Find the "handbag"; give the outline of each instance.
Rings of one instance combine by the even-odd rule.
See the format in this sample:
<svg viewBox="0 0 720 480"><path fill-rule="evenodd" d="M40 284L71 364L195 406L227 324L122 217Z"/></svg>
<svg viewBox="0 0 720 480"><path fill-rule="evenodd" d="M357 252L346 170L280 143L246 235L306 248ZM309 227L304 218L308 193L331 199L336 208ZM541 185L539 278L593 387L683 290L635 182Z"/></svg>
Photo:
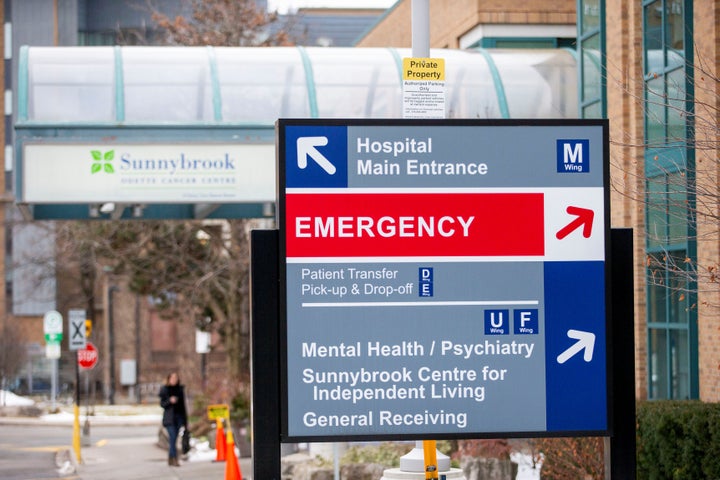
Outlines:
<svg viewBox="0 0 720 480"><path fill-rule="evenodd" d="M189 429L185 426L183 433L181 442L182 446L181 446L183 454L187 454L190 450L191 448L190 443L191 435Z"/></svg>

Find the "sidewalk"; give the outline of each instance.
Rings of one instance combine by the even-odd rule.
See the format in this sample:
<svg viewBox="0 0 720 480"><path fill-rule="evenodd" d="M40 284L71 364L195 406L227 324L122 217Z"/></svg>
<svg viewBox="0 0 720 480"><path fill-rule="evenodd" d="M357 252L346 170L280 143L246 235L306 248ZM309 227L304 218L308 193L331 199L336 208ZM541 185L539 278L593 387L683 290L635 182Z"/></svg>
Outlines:
<svg viewBox="0 0 720 480"><path fill-rule="evenodd" d="M56 458L58 472L63 480L225 480L226 462L214 462L218 452L209 448L207 442L196 442L186 460L181 460L181 467L168 467L167 451L157 445L157 437L149 436L130 437L99 439L81 447L82 462L78 462L71 445L65 450L57 451ZM107 406L98 404L89 420L94 428L105 426L122 428L124 426L159 426L163 412L156 406L130 405ZM38 417L0 416L0 425L54 425L66 427L72 426L74 419L71 407L62 407L58 413L45 414ZM252 462L250 458L242 458L238 457L243 480L252 480ZM85 407L80 409L80 422L82 427L85 420Z"/></svg>
<svg viewBox="0 0 720 480"><path fill-rule="evenodd" d="M168 467L167 450L157 445L157 437L137 437L100 440L82 448L82 463L76 465L77 480L225 480L226 462L214 462L218 452L209 448L207 442L198 442L193 438L194 447L179 467ZM98 406L91 420L94 426L145 425L160 425L163 410L156 406L130 406ZM250 458L238 458L244 480L251 480L252 468ZM81 414L81 425L84 418Z"/></svg>
<svg viewBox="0 0 720 480"><path fill-rule="evenodd" d="M82 449L83 463L77 466L76 477L68 477L84 480L208 480L225 480L225 462L214 462L215 450L211 450L191 452L189 460L181 462L181 467L170 467L167 463L167 454L165 450L158 447L155 439L149 438L111 440ZM241 458L240 465L244 480L251 480L251 459Z"/></svg>

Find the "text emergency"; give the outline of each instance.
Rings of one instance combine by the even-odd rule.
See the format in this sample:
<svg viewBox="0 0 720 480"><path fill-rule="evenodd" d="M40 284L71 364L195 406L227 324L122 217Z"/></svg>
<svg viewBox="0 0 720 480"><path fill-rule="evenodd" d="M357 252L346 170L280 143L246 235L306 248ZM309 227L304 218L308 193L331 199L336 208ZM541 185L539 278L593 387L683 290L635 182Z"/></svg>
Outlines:
<svg viewBox="0 0 720 480"><path fill-rule="evenodd" d="M356 217L346 216L344 217L297 217L295 224L295 234L297 238L326 237L365 237L370 238L378 236L385 237L432 237L438 235L444 237L450 237L458 234L468 238L470 227L476 217L448 216L436 217L384 216L376 220L371 217Z"/></svg>
<svg viewBox="0 0 720 480"><path fill-rule="evenodd" d="M350 251L357 256L475 256L544 255L544 203L542 194L534 193L401 193L321 193L315 191L286 194L286 253L288 257L331 257L344 256Z"/></svg>

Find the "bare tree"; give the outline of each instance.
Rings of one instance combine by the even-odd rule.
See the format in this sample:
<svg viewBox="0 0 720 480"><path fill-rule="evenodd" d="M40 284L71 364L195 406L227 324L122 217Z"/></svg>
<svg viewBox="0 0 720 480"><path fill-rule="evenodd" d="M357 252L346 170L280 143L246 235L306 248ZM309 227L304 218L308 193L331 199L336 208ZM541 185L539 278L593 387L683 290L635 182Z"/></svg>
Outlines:
<svg viewBox="0 0 720 480"><path fill-rule="evenodd" d="M604 449L604 440L600 437L570 437L566 438L544 438L537 441L544 456L541 471L542 478L549 480L603 480L605 476Z"/></svg>
<svg viewBox="0 0 720 480"><path fill-rule="evenodd" d="M259 7L251 0L191 0L192 15L189 19L182 16L172 18L150 5L153 20L162 32L160 42L169 45L202 46L269 46L292 45L288 33L289 29L279 24L279 15L275 12L268 12Z"/></svg>
<svg viewBox="0 0 720 480"><path fill-rule="evenodd" d="M645 168L637 169L618 163L613 164L615 170L622 173L626 178L612 181L616 192L644 205L647 223L646 239L647 243L646 265L648 286L661 286L681 308L696 310L701 303L707 314L716 315L720 306L720 278L719 274L720 260L717 255L697 255L673 246L688 243L709 245L720 242L720 191L718 185L718 174L720 146L720 79L712 66L697 51L693 63L674 52L668 52L669 60L675 63L682 75L663 75L651 72L645 82L647 86L643 97L639 96L620 79L608 74L608 81L624 85L626 95L635 101L646 118L645 139L640 141L625 138L613 140L617 146L642 149L645 155ZM689 78L685 71L692 72Z"/></svg>
<svg viewBox="0 0 720 480"><path fill-rule="evenodd" d="M134 220L111 222L65 222L57 230L58 244L63 245L62 255L71 262L73 270L88 264L87 259L93 259L115 274L125 277L132 292L153 298L160 315L166 318L191 319L199 329L219 332L228 355L229 376L235 380L247 380L249 373L249 253L248 234L253 222L249 220L233 220L209 222L197 221L144 221ZM97 268L79 268L86 280L79 285L90 285L91 277ZM85 295L91 296L92 288L83 289Z"/></svg>
<svg viewBox="0 0 720 480"><path fill-rule="evenodd" d="M165 318L191 319L199 329L219 332L227 353L229 377L240 389L249 376L249 220L229 220L220 222L186 221L134 221L58 222L57 231L59 250L57 254L64 258L63 265L57 267L59 273L80 274L80 295L92 311L93 299L98 272L104 267L128 279L130 291L154 298L154 305ZM290 44L289 37L278 21L278 14L266 12L248 0L189 0L191 15L171 18L148 1L147 5L160 35L154 39L165 45L265 46Z"/></svg>
<svg viewBox="0 0 720 480"><path fill-rule="evenodd" d="M9 381L15 377L26 362L27 357L26 346L22 340L22 336L17 323L11 320L6 320L0 333L0 391L5 391L8 387ZM4 406L7 401L3 393L0 397L0 405Z"/></svg>

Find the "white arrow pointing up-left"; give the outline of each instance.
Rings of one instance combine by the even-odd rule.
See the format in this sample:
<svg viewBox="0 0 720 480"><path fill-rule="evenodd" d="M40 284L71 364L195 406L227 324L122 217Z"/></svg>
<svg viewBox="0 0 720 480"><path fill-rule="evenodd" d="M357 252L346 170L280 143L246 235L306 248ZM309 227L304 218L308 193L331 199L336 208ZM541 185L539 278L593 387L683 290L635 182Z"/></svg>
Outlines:
<svg viewBox="0 0 720 480"><path fill-rule="evenodd" d="M583 358L585 362L589 362L592 360L595 340L595 334L588 332L570 329L567 333L568 337L578 341L557 357L557 362L562 364L584 349L585 350Z"/></svg>
<svg viewBox="0 0 720 480"><path fill-rule="evenodd" d="M315 148L319 146L324 146L328 144L328 138L324 136L317 136L315 137L299 137L297 140L297 163L299 168L304 169L307 167L308 157L312 158L315 162L329 174L332 175L336 172L336 167L323 155Z"/></svg>

